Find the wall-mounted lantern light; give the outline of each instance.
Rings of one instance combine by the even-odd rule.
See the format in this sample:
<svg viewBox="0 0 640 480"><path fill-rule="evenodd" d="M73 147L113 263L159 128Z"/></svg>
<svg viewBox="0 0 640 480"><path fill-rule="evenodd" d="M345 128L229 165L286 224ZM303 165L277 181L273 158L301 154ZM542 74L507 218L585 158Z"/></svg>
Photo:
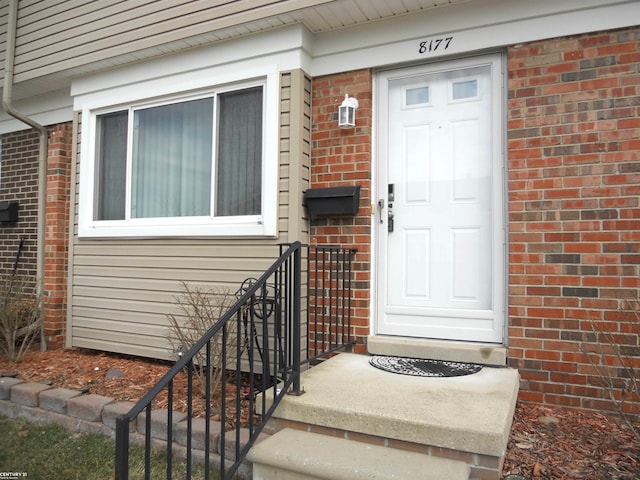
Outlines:
<svg viewBox="0 0 640 480"><path fill-rule="evenodd" d="M359 104L357 98L353 97L349 97L348 94L345 94L345 98L339 108L338 120L338 124L340 128L350 128L355 127L355 113L358 108Z"/></svg>

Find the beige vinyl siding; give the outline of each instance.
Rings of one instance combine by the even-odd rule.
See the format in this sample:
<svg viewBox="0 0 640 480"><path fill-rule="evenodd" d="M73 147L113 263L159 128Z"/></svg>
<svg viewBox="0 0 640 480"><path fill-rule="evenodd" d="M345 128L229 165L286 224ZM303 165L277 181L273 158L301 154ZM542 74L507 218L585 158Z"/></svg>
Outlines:
<svg viewBox="0 0 640 480"><path fill-rule="evenodd" d="M3 79L4 75L5 62L6 52L6 48L7 28L9 7L7 0L0 2L0 79Z"/></svg>
<svg viewBox="0 0 640 480"><path fill-rule="evenodd" d="M287 190L280 192L281 196L290 198L285 204L281 203L281 212L284 216L281 220L287 219L288 231L288 236L293 239L298 239L301 234L308 235L308 222L306 222L305 211L301 209L304 191L309 188L311 120L311 79L299 70L283 73L281 77L281 115L282 119L280 133L281 166L287 170L280 173L287 176L289 183Z"/></svg>
<svg viewBox="0 0 640 480"><path fill-rule="evenodd" d="M108 67L109 60L118 57L117 63L129 62L210 43L237 35L251 33L249 27L240 25L252 22L255 31L279 26L283 23L269 18L310 6L322 4L328 0L239 0L231 2L204 0L137 0L115 1L63 0L21 0L19 4L15 70L15 81L19 82L99 62L100 68ZM6 29L6 14L0 28Z"/></svg>
<svg viewBox="0 0 640 480"><path fill-rule="evenodd" d="M268 240L241 243L231 240L195 239L179 243L145 240L124 240L109 242L106 246L100 241L77 241L74 247L73 273L72 320L71 340L75 346L169 359L166 313L177 313L174 303L182 280L194 285L221 286L235 291L246 277L257 277L279 256L276 241ZM126 332L128 336L122 337L121 332Z"/></svg>
<svg viewBox="0 0 640 480"><path fill-rule="evenodd" d="M309 91L310 81L301 71L286 72L281 75L279 181L279 238L247 238L139 239L79 239L77 235L77 215L74 222L75 232L72 239L70 269L71 285L68 342L70 346L167 359L174 358L167 338L168 330L167 313L179 313L175 305L175 298L183 281L202 286L224 286L235 292L246 278L259 276L278 258L278 243L307 239L300 189L308 183L309 151L303 140L302 147L292 145L291 138L308 139L310 128L310 115L295 119L291 112L310 112ZM76 161L76 203L80 164ZM81 125L77 133L79 139ZM298 225L293 230L291 224Z"/></svg>
<svg viewBox="0 0 640 480"><path fill-rule="evenodd" d="M280 134L281 156L283 163L287 162L289 167L288 195L289 199L286 210L290 214L287 218L288 231L287 235L290 241L299 240L308 244L309 238L309 223L307 219L306 211L303 207L303 193L310 185L311 145L311 78L300 70L283 73L281 77L281 125ZM308 280L304 267L306 260L304 258L302 277L302 295L306 295ZM301 332L301 345L306 345L308 333L304 322ZM305 297L301 303L301 319L306 319L307 313ZM281 214L285 211L284 205L281 205Z"/></svg>

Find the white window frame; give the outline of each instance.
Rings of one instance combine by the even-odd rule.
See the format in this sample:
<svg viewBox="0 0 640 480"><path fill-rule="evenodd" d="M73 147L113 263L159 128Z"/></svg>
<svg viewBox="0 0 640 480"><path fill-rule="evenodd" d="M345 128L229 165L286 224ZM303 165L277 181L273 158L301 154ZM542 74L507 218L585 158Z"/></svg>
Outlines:
<svg viewBox="0 0 640 480"><path fill-rule="evenodd" d="M133 98L129 91L124 102L102 105L91 102L82 108L82 123L78 217L78 236L91 238L134 237L275 237L277 233L278 150L278 117L279 85L277 72L272 71L249 80L232 82L187 92L178 91L152 97ZM261 213L257 215L217 217L213 216L153 218L127 218L123 220L94 220L96 148L96 130L98 116L111 112L126 110L132 111L143 106L174 103L255 86L263 86L263 144ZM142 84L136 92L145 92ZM212 195L215 189L215 182L212 178Z"/></svg>

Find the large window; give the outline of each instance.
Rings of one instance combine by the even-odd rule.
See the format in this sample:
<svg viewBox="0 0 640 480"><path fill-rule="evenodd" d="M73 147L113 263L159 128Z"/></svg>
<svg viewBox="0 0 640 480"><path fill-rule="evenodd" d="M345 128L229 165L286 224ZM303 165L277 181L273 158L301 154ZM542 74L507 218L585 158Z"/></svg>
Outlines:
<svg viewBox="0 0 640 480"><path fill-rule="evenodd" d="M265 162L265 84L261 83L186 97L131 105L126 107L92 112L93 136L93 152L91 197L83 200L92 204L89 218L81 219L81 235L96 235L95 229L106 235L138 235L189 234L189 229L172 230L171 226L197 226L197 234L261 234L257 229L238 229L242 225L264 225L264 204ZM227 230L228 224L236 227Z"/></svg>

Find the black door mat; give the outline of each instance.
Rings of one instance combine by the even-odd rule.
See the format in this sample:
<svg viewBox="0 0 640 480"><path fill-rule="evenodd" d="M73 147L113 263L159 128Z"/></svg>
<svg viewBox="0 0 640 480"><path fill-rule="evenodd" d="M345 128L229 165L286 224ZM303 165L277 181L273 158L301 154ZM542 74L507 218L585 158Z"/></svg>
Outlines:
<svg viewBox="0 0 640 480"><path fill-rule="evenodd" d="M482 365L475 364L446 361L423 359L408 358L389 356L372 356L369 361L372 366L388 372L406 375L430 377L452 377L468 375L476 373L482 369Z"/></svg>

